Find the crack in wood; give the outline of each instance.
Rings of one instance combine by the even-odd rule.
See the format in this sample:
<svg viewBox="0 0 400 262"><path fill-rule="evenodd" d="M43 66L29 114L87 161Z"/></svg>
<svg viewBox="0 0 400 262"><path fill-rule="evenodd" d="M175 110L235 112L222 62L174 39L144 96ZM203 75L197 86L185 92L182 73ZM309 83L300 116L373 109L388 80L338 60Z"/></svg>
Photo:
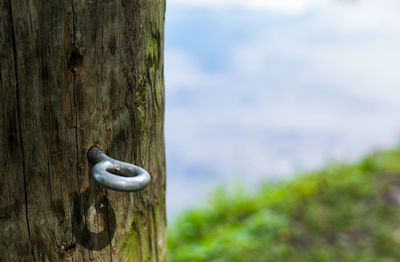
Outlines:
<svg viewBox="0 0 400 262"><path fill-rule="evenodd" d="M33 248L31 236L29 219L28 204L28 198L26 180L26 169L25 165L24 146L23 138L22 134L21 111L20 93L19 86L18 68L16 40L15 34L14 23L11 0L8 1L9 7L9 12L11 27L12 47L14 64L15 82L16 90L17 110L17 114L19 134L22 166L23 172L24 191L25 207L25 213L27 229L28 237L31 248L31 252L33 261L36 261Z"/></svg>

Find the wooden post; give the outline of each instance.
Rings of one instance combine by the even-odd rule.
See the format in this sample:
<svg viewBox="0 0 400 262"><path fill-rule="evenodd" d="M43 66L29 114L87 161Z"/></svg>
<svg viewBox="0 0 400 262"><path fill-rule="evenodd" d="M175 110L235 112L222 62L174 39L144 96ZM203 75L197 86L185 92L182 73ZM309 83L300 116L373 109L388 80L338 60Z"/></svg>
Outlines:
<svg viewBox="0 0 400 262"><path fill-rule="evenodd" d="M163 123L164 113L163 47L165 0L97 0L79 1L0 0L0 230L0 261L166 261L165 168ZM86 154L92 145L96 145L111 157L136 164L148 170L152 178L151 184L141 192L123 193L106 189L96 184L89 176L89 165Z"/></svg>

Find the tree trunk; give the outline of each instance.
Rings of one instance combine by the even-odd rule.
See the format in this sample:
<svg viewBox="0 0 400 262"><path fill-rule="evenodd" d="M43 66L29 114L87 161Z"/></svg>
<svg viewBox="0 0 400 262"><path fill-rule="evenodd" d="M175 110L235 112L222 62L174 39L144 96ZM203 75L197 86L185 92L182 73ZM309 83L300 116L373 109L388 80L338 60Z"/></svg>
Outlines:
<svg viewBox="0 0 400 262"><path fill-rule="evenodd" d="M165 0L108 0L66 1L50 0L44 1L0 0L0 159L1 163L0 206L0 261L166 261L165 170L163 122L164 112L163 51L163 35ZM96 184L89 176L90 165L86 154L93 145L97 145L110 157L138 165L148 170L152 178L151 184L141 192L125 193L109 190Z"/></svg>

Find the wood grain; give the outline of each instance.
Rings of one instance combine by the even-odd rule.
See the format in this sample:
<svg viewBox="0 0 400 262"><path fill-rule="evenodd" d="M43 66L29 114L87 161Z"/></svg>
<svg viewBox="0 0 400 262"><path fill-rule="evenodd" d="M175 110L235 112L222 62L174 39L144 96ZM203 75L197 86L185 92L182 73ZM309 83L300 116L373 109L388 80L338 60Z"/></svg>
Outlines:
<svg viewBox="0 0 400 262"><path fill-rule="evenodd" d="M0 160L2 165L0 190L0 261L166 261L165 175L164 136L163 130L164 106L163 53L165 0L58 1L54 0L44 1L0 0ZM151 185L141 192L133 193L122 193L105 189L97 185L89 177L89 165L86 155L89 148L96 144L111 157L139 165L147 169L152 177ZM115 216L115 228L111 228L111 216Z"/></svg>

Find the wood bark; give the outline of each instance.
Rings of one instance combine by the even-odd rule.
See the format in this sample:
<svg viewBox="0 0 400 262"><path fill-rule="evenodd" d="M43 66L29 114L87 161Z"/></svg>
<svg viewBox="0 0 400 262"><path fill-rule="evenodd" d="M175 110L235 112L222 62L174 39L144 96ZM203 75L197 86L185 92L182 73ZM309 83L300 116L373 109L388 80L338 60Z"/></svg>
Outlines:
<svg viewBox="0 0 400 262"><path fill-rule="evenodd" d="M166 261L165 168L163 123L164 113L163 47L165 0L73 0L69 1L49 0L0 0L0 219L0 261ZM95 144L111 157L138 165L148 170L152 178L151 184L141 192L123 193L106 189L96 184L89 176L90 165L85 154Z"/></svg>

